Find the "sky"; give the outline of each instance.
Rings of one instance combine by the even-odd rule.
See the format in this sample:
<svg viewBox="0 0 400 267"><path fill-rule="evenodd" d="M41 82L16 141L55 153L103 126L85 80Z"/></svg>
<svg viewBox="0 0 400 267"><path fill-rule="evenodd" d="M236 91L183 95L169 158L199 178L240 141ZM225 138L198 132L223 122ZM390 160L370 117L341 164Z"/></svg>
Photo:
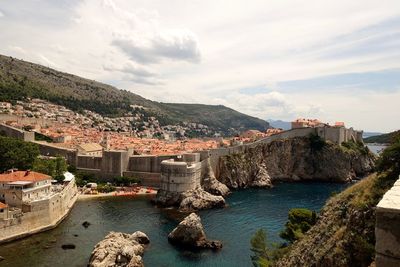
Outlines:
<svg viewBox="0 0 400 267"><path fill-rule="evenodd" d="M316 118L328 122L343 121L358 130L387 132L400 128L400 0L394 0L314 0L303 1L287 0L254 0L248 1L228 0L5 0L0 2L0 53L113 85L156 101L213 104L222 104L244 113L264 119L279 119L289 121L299 117Z"/></svg>

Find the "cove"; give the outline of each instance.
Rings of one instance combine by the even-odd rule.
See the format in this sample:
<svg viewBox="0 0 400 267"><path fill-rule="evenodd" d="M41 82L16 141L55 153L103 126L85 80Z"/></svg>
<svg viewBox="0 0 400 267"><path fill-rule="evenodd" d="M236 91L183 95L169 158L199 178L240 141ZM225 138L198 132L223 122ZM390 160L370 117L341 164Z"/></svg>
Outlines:
<svg viewBox="0 0 400 267"><path fill-rule="evenodd" d="M162 210L154 207L146 197L140 198L113 198L82 201L77 202L70 214L56 229L0 246L0 255L6 259L0 262L0 266L20 267L29 265L33 267L52 266L86 266L94 245L103 238L110 231L119 231L131 233L138 230L145 232L150 237L151 243L145 253L144 258L145 266L151 267L156 266L251 266L249 240L256 230L263 227L267 232L269 241L280 242L279 234L287 220L288 211L292 208L307 208L319 211L332 193L341 191L348 185L312 182L313 183L283 183L277 184L271 189L248 189L234 192L226 198L228 207L223 209L216 209L199 212L207 235L210 239L218 239L222 241L224 246L221 251L216 253L209 251L194 253L177 249L168 243L167 238L168 233L176 226L179 220L173 210ZM70 243L75 244L77 249L71 250L62 250L61 245ZM92 224L86 229L82 226L83 221L88 221Z"/></svg>

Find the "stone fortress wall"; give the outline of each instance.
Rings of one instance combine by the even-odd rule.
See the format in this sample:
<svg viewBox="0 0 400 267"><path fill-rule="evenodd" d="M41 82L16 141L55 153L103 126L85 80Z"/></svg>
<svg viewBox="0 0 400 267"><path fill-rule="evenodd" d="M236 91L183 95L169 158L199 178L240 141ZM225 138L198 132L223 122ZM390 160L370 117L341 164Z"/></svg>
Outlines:
<svg viewBox="0 0 400 267"><path fill-rule="evenodd" d="M21 214L21 210L13 212L11 217L5 220L0 220L0 243L6 242L20 238L56 227L68 214L78 197L78 192L75 180L72 180L58 192L50 196L49 198L31 202L23 206Z"/></svg>
<svg viewBox="0 0 400 267"><path fill-rule="evenodd" d="M9 126L5 124L0 123L0 133L2 133L2 131L5 135L16 138L26 141L34 141L34 132L30 132L22 130Z"/></svg>
<svg viewBox="0 0 400 267"><path fill-rule="evenodd" d="M387 192L385 194L382 199L378 204L376 210L376 217L375 232L376 240L375 249L376 253L375 260L377 267L391 267L400 266L400 176L392 188Z"/></svg>
<svg viewBox="0 0 400 267"><path fill-rule="evenodd" d="M89 156L79 155L76 150L58 147L49 143L33 141L38 144L42 155L49 156L62 156L66 158L68 163L83 171L92 173L106 180L110 180L115 177L120 176L125 176L138 178L143 184L149 186L160 187L161 181L161 162L167 159L178 159L179 155L167 155L163 156L145 155L133 155L132 150L124 151L114 151L104 150L102 156ZM200 161L204 166L204 160L210 158L211 167L218 179L218 166L220 157L232 154L245 152L248 149L256 146L260 144L266 144L278 140L291 138L308 136L311 134L316 134L325 140L339 144L346 141L352 140L362 142L362 132L342 127L320 127L316 128L298 128L282 132L251 143L231 147L214 149L204 151L200 151ZM25 131L19 130L6 125L2 125L7 135L22 139L25 138Z"/></svg>
<svg viewBox="0 0 400 267"><path fill-rule="evenodd" d="M169 159L161 161L161 178L160 189L170 192L176 192L180 193L186 191L195 189L200 186L201 180L202 164L200 161L200 153L186 153L188 154L183 154L181 158L177 159Z"/></svg>

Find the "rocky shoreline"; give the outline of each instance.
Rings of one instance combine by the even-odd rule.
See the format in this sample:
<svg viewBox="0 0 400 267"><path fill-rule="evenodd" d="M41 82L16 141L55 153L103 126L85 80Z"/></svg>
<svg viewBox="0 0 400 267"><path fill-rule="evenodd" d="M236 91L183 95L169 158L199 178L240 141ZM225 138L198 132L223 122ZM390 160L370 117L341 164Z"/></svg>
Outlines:
<svg viewBox="0 0 400 267"><path fill-rule="evenodd" d="M266 144L260 144L255 147L247 149L244 153L233 154L221 157L218 166L220 175L217 180L209 162L201 180L201 187L186 192L176 193L159 190L153 203L163 207L174 207L183 212L188 212L206 209L226 207L224 197L234 190L251 187L268 188L272 187L274 182L319 181L345 183L366 175L374 169L375 156L366 149L363 144L356 144L355 149L349 149L344 146L326 142L315 144L311 137L300 137L288 139L279 140Z"/></svg>
<svg viewBox="0 0 400 267"><path fill-rule="evenodd" d="M142 257L144 253L145 246L150 242L149 238L142 232L138 231L132 234L129 234L117 232L111 232L101 241L95 246L89 261L88 267L140 267L144 266Z"/></svg>

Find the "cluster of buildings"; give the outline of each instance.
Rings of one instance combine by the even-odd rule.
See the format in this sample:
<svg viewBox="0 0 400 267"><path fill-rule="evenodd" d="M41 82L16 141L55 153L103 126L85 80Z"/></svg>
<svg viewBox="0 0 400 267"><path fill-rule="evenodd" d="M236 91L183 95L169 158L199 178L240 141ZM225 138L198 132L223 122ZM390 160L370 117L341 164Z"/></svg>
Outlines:
<svg viewBox="0 0 400 267"><path fill-rule="evenodd" d="M332 125L328 124L330 123L321 122L320 120L316 119L311 119L299 118L291 122L291 127L292 129L303 128L312 128L329 126L334 127L345 127L345 126L344 122L336 122Z"/></svg>
<svg viewBox="0 0 400 267"><path fill-rule="evenodd" d="M70 175L67 176L63 183L54 183L52 177L41 173L27 170L27 171L10 170L0 175L0 242L7 241L56 226L66 215L72 207L77 198L77 189L74 177Z"/></svg>
<svg viewBox="0 0 400 267"><path fill-rule="evenodd" d="M28 102L18 101L14 104L6 102L0 102L0 120L13 127L39 133L49 138L54 145L63 148L79 149L85 155L97 154L102 148L116 150L134 149L135 154L146 154L151 155L170 154L216 148L221 145L222 139L195 139L186 137L212 135L212 132L207 125L183 122L182 125L171 125L161 126L155 117L147 117L141 112L145 108L138 106L132 106L133 112L124 117L116 118L108 118L94 112L86 110L81 114L72 111L62 106L53 104L39 99L32 99ZM96 152L84 151L88 143L91 151L95 147ZM226 140L225 145L230 144Z"/></svg>
<svg viewBox="0 0 400 267"><path fill-rule="evenodd" d="M151 116L147 116L146 108L135 105L131 105L132 110L123 116L113 118L101 115L93 111L85 110L80 113L75 112L63 106L50 103L44 100L38 99L32 99L25 101L18 101L14 104L7 102L0 102L0 113L18 116L22 118L35 118L39 121L47 121L46 125L53 125L57 127L64 124L71 125L79 125L82 130L92 130L102 132L122 132L134 137L143 138L153 138L171 140L194 136L211 136L215 134L207 125L183 122L181 125L167 125L161 126L156 117ZM30 128L38 130L39 124L42 128L46 123L38 124L33 122ZM62 134L54 134L54 137L64 138Z"/></svg>

